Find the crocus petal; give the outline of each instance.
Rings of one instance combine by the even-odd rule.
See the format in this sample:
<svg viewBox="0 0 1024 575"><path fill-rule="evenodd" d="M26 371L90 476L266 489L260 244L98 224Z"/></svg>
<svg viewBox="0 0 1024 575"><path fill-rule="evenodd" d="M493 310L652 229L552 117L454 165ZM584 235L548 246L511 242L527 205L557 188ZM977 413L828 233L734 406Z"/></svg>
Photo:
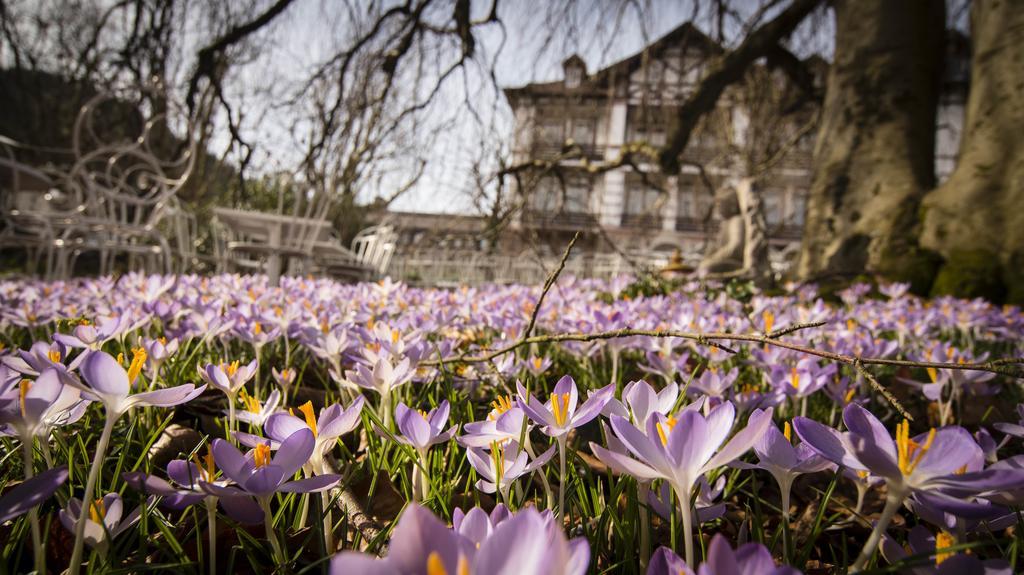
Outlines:
<svg viewBox="0 0 1024 575"><path fill-rule="evenodd" d="M852 447L839 432L832 428L810 419L798 416L793 419L793 427L803 443L832 462L856 470L867 470L853 453Z"/></svg>
<svg viewBox="0 0 1024 575"><path fill-rule="evenodd" d="M365 401L363 397L359 395L346 410L345 408L340 415L324 425L320 426L318 437L322 440L339 437L353 430L361 421L360 415Z"/></svg>
<svg viewBox="0 0 1024 575"><path fill-rule="evenodd" d="M404 511L392 536L387 561L393 564L396 573L421 573L425 571L427 557L434 551L438 554L446 571L453 574L458 572L459 557L464 554L470 556L469 542L457 534L450 531L448 527L427 510L415 504L411 504Z"/></svg>
<svg viewBox="0 0 1024 575"><path fill-rule="evenodd" d="M447 422L450 412L450 403L445 399L430 415L429 422L433 433L439 433Z"/></svg>
<svg viewBox="0 0 1024 575"><path fill-rule="evenodd" d="M631 425L628 420L617 416L611 416L611 426L616 435L629 450L643 462L655 469L664 472L670 467L666 453L661 449L645 434Z"/></svg>
<svg viewBox="0 0 1024 575"><path fill-rule="evenodd" d="M567 414L573 414L576 410L578 399L578 393L576 384L573 378L568 375L563 375L556 384L553 390L553 395L557 395L561 396L565 394L569 395L566 411Z"/></svg>
<svg viewBox="0 0 1024 575"><path fill-rule="evenodd" d="M735 435L704 467L702 472L720 467L738 458L751 448L757 440L772 423L772 407L760 413L755 412L750 417L746 427Z"/></svg>
<svg viewBox="0 0 1024 575"><path fill-rule="evenodd" d="M241 471L246 465L246 458L240 451L228 442L219 438L213 441L212 445L212 449L216 465L220 469L227 478L237 483L243 482L246 478L241 475Z"/></svg>
<svg viewBox="0 0 1024 575"><path fill-rule="evenodd" d="M624 454L613 452L591 442L590 445L592 451L596 457L614 471L620 474L629 475L641 480L648 481L661 478L662 474L650 467Z"/></svg>
<svg viewBox="0 0 1024 575"><path fill-rule="evenodd" d="M471 465L481 476L490 481L494 481L494 475L489 458L483 450L478 448L471 447L466 450L467 458Z"/></svg>
<svg viewBox="0 0 1024 575"><path fill-rule="evenodd" d="M114 358L105 352L99 351L91 354L81 365L80 372L90 387L98 393L103 395L116 397L129 395L130 387L127 372Z"/></svg>
<svg viewBox="0 0 1024 575"><path fill-rule="evenodd" d="M252 472L241 485L245 491L257 496L262 496L269 495L276 492L286 477L289 477L280 466L270 464L254 469Z"/></svg>
<svg viewBox="0 0 1024 575"><path fill-rule="evenodd" d="M693 572L683 559L681 558L669 548L662 546L652 555L648 567L646 575L693 575Z"/></svg>
<svg viewBox="0 0 1024 575"><path fill-rule="evenodd" d="M191 384L185 384L176 387L156 390L132 395L126 404L133 406L140 405L145 405L159 407L170 407L185 403L202 394L206 387L205 384L197 388Z"/></svg>
<svg viewBox="0 0 1024 575"><path fill-rule="evenodd" d="M793 469L798 465L799 461L796 450L785 436L773 425L768 428L764 434L754 445L754 450L760 460L769 461L774 465L787 469Z"/></svg>
<svg viewBox="0 0 1024 575"><path fill-rule="evenodd" d="M263 428L268 436L280 442L285 440L293 434L304 429L309 431L309 427L303 420L288 413L275 413L268 418Z"/></svg>
<svg viewBox="0 0 1024 575"><path fill-rule="evenodd" d="M541 467L547 463L552 457L555 451L555 445L552 445L550 448L537 457L523 468L523 473L528 473ZM520 455L521 455L526 452L521 452Z"/></svg>
<svg viewBox="0 0 1024 575"><path fill-rule="evenodd" d="M492 536L485 541L477 553L473 565L475 572L499 575L538 575L558 572L560 566L551 564L552 554L560 543L564 550L565 544L564 537L556 533L553 541L545 524L535 510L528 508L521 511L508 520L497 526Z"/></svg>
<svg viewBox="0 0 1024 575"><path fill-rule="evenodd" d="M324 474L300 480L287 482L280 486L279 490L285 492L303 493L316 492L320 492L334 487L341 479L341 475L329 474Z"/></svg>
<svg viewBox="0 0 1024 575"><path fill-rule="evenodd" d="M597 416L613 395L615 390L615 384L610 384L591 395L573 415L571 422L571 427L579 427L589 422Z"/></svg>
<svg viewBox="0 0 1024 575"><path fill-rule="evenodd" d="M687 411L679 414L674 427L666 433L668 437L667 446L668 452L676 469L695 479L697 474L693 472L701 467L718 446L709 444L707 440L709 436L708 423L699 412ZM663 418L659 413L655 418Z"/></svg>
<svg viewBox="0 0 1024 575"><path fill-rule="evenodd" d="M418 448L424 448L428 445L431 438L431 429L430 425L427 421L419 412L407 408L403 403L399 403L396 409L396 424L403 436L409 440L412 444Z"/></svg>
<svg viewBox="0 0 1024 575"><path fill-rule="evenodd" d="M0 497L0 523L3 523L28 511L52 496L55 491L65 482L68 476L68 469L65 465L39 473L34 477L19 484Z"/></svg>
<svg viewBox="0 0 1024 575"><path fill-rule="evenodd" d="M541 425L549 427L555 427L555 422L552 413L531 394L526 393L525 389L521 385L517 383L518 389L518 406L535 422Z"/></svg>
<svg viewBox="0 0 1024 575"><path fill-rule="evenodd" d="M307 463L314 450L316 441L310 429L305 428L297 431L284 440L272 459L271 464L278 467L282 470L284 477L289 477L293 475Z"/></svg>
<svg viewBox="0 0 1024 575"><path fill-rule="evenodd" d="M984 463L984 454L968 431L958 426L944 427L937 431L931 447L922 457L915 469L914 476L934 476L951 474L961 469L972 470L978 470ZM919 444L925 441L924 435L914 438Z"/></svg>
<svg viewBox="0 0 1024 575"><path fill-rule="evenodd" d="M843 416L844 422L852 435L858 435L864 437L869 445L880 452L877 456L890 460L895 465L897 456L895 443L885 426L872 414L857 403L851 403L844 409Z"/></svg>
<svg viewBox="0 0 1024 575"><path fill-rule="evenodd" d="M736 556L728 541L720 534L716 534L712 539L709 545L708 552L705 564L701 567L701 573L703 573L705 568L715 575L739 575L743 573L740 569Z"/></svg>
<svg viewBox="0 0 1024 575"><path fill-rule="evenodd" d="M217 499L227 515L239 522L245 524L258 524L263 522L263 511L259 505L252 497L245 495L222 495Z"/></svg>

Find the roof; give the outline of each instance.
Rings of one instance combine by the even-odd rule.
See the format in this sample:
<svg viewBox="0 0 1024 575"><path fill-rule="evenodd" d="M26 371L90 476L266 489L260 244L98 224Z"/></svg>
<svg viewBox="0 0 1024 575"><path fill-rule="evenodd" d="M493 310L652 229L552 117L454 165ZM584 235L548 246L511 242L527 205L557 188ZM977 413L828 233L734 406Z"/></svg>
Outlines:
<svg viewBox="0 0 1024 575"><path fill-rule="evenodd" d="M535 96L558 96L601 97L606 96L617 80L628 77L632 72L641 67L647 58L655 58L668 49L682 45L693 45L710 54L721 53L724 48L690 22L685 22L634 54L586 76L579 86L571 88L567 87L562 79L552 82L532 83L519 87L508 87L503 90L514 108L520 98ZM563 62L563 66L577 60L585 66L585 62L575 53Z"/></svg>

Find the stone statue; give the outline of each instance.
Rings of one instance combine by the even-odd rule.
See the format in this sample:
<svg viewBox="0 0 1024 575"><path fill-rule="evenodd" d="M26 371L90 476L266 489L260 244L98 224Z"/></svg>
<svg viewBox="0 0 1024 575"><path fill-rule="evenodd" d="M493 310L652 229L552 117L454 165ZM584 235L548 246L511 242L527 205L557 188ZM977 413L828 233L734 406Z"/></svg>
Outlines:
<svg viewBox="0 0 1024 575"><path fill-rule="evenodd" d="M732 185L725 185L716 192L714 208L720 220L719 229L712 248L700 263L697 270L699 274L732 272L743 269L744 265L745 231L744 218L742 213L737 189Z"/></svg>

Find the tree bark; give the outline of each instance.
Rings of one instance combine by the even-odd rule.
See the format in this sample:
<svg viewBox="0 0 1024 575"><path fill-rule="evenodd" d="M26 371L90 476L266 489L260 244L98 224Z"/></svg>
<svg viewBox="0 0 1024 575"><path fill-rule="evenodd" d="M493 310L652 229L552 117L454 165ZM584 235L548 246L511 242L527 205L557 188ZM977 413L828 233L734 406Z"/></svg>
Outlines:
<svg viewBox="0 0 1024 575"><path fill-rule="evenodd" d="M743 269L746 275L751 278L759 285L763 286L767 284L771 276L766 221L760 192L754 191L754 182L752 178L746 177L739 180L736 185L737 196L744 222L744 242Z"/></svg>
<svg viewBox="0 0 1024 575"><path fill-rule="evenodd" d="M868 271L910 281L918 291L928 289L935 269L931 259L917 245L917 216L921 197L934 183L934 130L943 52L944 8L942 0L895 2L888 0L840 0L835 3L836 31L835 57L829 75L819 134L798 274L812 280L826 276L851 276Z"/></svg>
<svg viewBox="0 0 1024 575"><path fill-rule="evenodd" d="M922 245L939 253L945 259L931 291L936 294L953 294L970 297L981 296L997 301L1024 302L1024 139L1020 134L1024 121L1024 12L1019 3L1007 0L975 1L972 6L972 56L971 85L965 112L964 129L957 166L948 181L927 196L923 203Z"/></svg>

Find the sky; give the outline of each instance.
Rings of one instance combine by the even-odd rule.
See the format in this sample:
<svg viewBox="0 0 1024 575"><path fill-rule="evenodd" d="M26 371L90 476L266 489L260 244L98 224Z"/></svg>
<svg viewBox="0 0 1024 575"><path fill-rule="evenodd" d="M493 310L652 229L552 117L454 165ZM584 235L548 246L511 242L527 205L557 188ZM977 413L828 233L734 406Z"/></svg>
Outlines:
<svg viewBox="0 0 1024 575"><path fill-rule="evenodd" d="M471 198L476 183L472 176L473 160L479 155L481 137L507 144L511 130L511 111L503 96L483 73L492 67L499 87L519 86L532 82L561 79L561 61L575 53L587 61L589 73L629 56L696 15L698 25L707 31L709 2L702 2L697 13L691 0L640 0L634 3L611 0L582 0L566 3L541 0L509 0L499 4L504 29L494 25L476 29L478 59L489 64L467 67L464 74L456 74L444 84L425 124L428 168L418 184L391 205L396 210L470 214L475 209ZM300 0L259 40L265 42L261 57L240 68L233 79L239 111L246 115L247 134L260 145L253 166L255 172L272 172L295 165L301 145L287 129L293 117L281 109L251 101L253 89L263 90L268 101L280 100L310 69L332 53L350 19L338 9L343 4L332 0ZM807 26L796 34L807 51L829 52L829 30ZM363 194L363 201L377 194L387 194L406 179L399 167L392 176ZM736 3L744 18L755 11L758 1ZM726 37L738 37L739 25L727 22ZM474 2L474 10L488 10L490 2ZM221 145L227 144L226 130L221 130ZM465 109L467 99L474 109Z"/></svg>

